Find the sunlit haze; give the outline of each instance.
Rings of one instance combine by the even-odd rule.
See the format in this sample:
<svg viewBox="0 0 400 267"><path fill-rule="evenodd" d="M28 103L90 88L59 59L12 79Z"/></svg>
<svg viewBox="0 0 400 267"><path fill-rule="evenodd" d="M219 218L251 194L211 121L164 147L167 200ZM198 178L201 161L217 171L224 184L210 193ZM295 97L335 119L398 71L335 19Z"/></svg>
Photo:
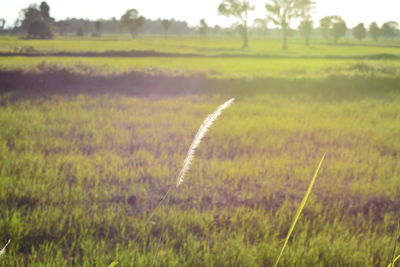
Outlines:
<svg viewBox="0 0 400 267"><path fill-rule="evenodd" d="M50 6L51 16L58 20L68 18L85 18L94 20L101 18L109 18L114 17L119 18L128 9L134 8L139 10L140 14L147 18L153 19L162 18L173 18L177 20L183 20L188 22L190 26L194 26L198 25L200 19L204 18L210 26L217 24L224 26L228 26L234 22L234 20L218 15L217 8L221 0L171 0L167 1L163 0L130 1L126 0L102 1L85 1L71 0L67 1L53 0L46 1ZM353 27L357 23L361 22L368 24L375 20L379 24L390 20L399 21L400 19L398 11L400 6L397 0L371 0L367 1L363 0L352 0L348 1L342 0L317 0L313 18L315 21L327 15L341 15L347 23L349 27ZM33 3L40 4L41 1L23 0L8 1L0 10L0 18L4 18L7 22L7 26L12 26L15 21L18 17L19 11ZM249 22L250 26L255 18L264 18L266 14L264 6L266 1L253 0L252 3L257 6L256 10L250 14Z"/></svg>

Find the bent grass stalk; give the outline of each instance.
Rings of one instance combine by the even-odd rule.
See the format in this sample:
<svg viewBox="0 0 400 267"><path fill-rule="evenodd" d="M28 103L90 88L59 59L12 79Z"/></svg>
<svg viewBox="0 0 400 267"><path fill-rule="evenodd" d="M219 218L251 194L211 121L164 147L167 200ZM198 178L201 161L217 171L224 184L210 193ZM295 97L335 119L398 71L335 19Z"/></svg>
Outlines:
<svg viewBox="0 0 400 267"><path fill-rule="evenodd" d="M286 247L290 237L301 214L303 210L311 192L319 171L321 167L325 157L326 153L325 153L322 158L312 178L307 190L301 203L296 213L285 240L285 241L278 257L274 266L275 267L277 267L279 263L281 257Z"/></svg>
<svg viewBox="0 0 400 267"><path fill-rule="evenodd" d="M7 246L8 246L11 240L8 240L8 241L4 247L0 250L0 257L5 254Z"/></svg>
<svg viewBox="0 0 400 267"><path fill-rule="evenodd" d="M182 168L180 171L176 184L176 187L178 187L183 183L185 175L189 169L192 161L193 160L195 151L201 142L202 138L204 137L207 132L209 128L218 118L221 114L223 110L227 108L233 103L234 99L235 98L232 98L217 108L217 110L213 113L206 117L195 136L194 140L190 146Z"/></svg>
<svg viewBox="0 0 400 267"><path fill-rule="evenodd" d="M199 128L190 146L184 161L182 169L180 170L176 184L176 189L180 186L184 180L185 175L189 169L194 156L195 151L201 142L202 138L204 137L207 132L209 128L218 118L221 114L223 110L230 106L233 102L235 98L231 98L231 99L227 101L216 109L212 114L208 115ZM153 209L150 214L144 225L144 227L149 223L155 214L155 213L165 200L173 188L173 183L168 189L161 199ZM134 240L138 240L137 239L143 231L142 229L139 233Z"/></svg>
<svg viewBox="0 0 400 267"><path fill-rule="evenodd" d="M212 124L216 121L221 114L223 110L229 107L233 102L235 98L231 98L231 99L227 101L223 104L218 107L212 114L208 115L201 125L194 138L189 148L186 156L184 160L183 166L180 171L176 183L176 189L183 183L185 175L189 169L195 153L196 149ZM173 185L171 185L165 194L153 210L151 214L145 224L146 226L150 219L154 216L155 212L167 198L173 187ZM159 238L156 250L158 255L158 249L160 245L165 229L163 229ZM154 257L151 266L154 266L155 262L155 258Z"/></svg>
<svg viewBox="0 0 400 267"><path fill-rule="evenodd" d="M221 114L223 110L229 107L233 102L235 98L231 98L231 99L227 101L223 104L218 107L212 114L208 115L199 128L189 148L186 156L184 160L183 166L180 171L178 177L176 184L177 189L183 182L185 175L189 169L194 156L195 151L201 142L202 139L205 135L210 127L218 118ZM169 194L172 189L172 185L158 203L153 211L154 212L164 201ZM153 214L152 214L148 220L149 221Z"/></svg>
<svg viewBox="0 0 400 267"><path fill-rule="evenodd" d="M397 256L397 257L393 259L392 263L389 264L388 267L394 267L395 265L394 264L400 259L400 255Z"/></svg>
<svg viewBox="0 0 400 267"><path fill-rule="evenodd" d="M389 267L393 267L395 266L395 262L400 258L400 256L399 254L396 258L395 256L397 245L397 240L399 236L399 232L400 222L397 223L395 238L394 237L394 241L392 254L391 263L387 266Z"/></svg>

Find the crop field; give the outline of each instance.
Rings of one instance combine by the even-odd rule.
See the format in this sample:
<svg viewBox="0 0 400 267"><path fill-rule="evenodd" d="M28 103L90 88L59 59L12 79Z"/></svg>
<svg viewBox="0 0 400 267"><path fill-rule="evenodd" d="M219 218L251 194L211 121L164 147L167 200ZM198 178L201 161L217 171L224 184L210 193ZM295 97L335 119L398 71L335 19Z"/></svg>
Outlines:
<svg viewBox="0 0 400 267"><path fill-rule="evenodd" d="M197 58L185 57L181 58L167 57L115 58L99 57L45 57L0 57L0 68L4 70L21 70L25 72L33 72L40 73L55 69L66 69L70 72L93 75L114 75L134 71L151 74L165 74L171 76L183 76L201 75L213 78L225 79L234 78L282 78L286 79L307 78L323 78L334 75L352 76L356 75L369 76L400 77L400 60L365 60L345 59L341 60L335 59L299 59L287 58L277 59L243 58Z"/></svg>
<svg viewBox="0 0 400 267"><path fill-rule="evenodd" d="M107 35L100 38L88 38L84 39L73 37L58 38L53 40L28 40L18 39L16 36L2 37L0 41L0 52L9 52L16 47L33 46L37 51L54 52L91 52L145 50L169 53L213 55L277 55L290 57L301 56L314 56L318 57L329 56L338 56L342 57L357 56L365 56L379 54L385 54L400 55L399 49L400 45L397 40L383 40L376 43L370 40L366 41L343 40L339 45L334 45L324 40L312 40L310 47L305 47L304 41L300 39L292 39L289 43L289 51L281 51L281 40L275 37L267 38L257 38L250 40L250 46L246 49L241 49L241 39L232 37L198 38L194 36L170 36L166 38L156 36L152 37L139 38L134 40L129 36L119 36Z"/></svg>
<svg viewBox="0 0 400 267"><path fill-rule="evenodd" d="M223 38L143 37L133 41L123 37L80 40L72 37L47 41L21 40L8 36L0 38L0 52L8 53L15 46L33 46L39 52L88 52L150 50L166 53L194 53L202 56L123 57L93 56L41 56L7 55L0 58L0 248L11 238L6 254L0 258L0 266L107 266L115 260L119 266L273 266L319 161L326 152L326 157L308 201L278 266L387 266L400 249L394 249L400 206L400 58L399 41L351 43L337 47L316 39L309 49L298 38L291 41L288 52L281 52L279 40L253 39L248 50L240 50L240 40ZM157 208L157 204L176 181L188 149L203 119L231 97L236 100L213 125L195 153L195 158L182 186L170 193L168 198Z"/></svg>
<svg viewBox="0 0 400 267"><path fill-rule="evenodd" d="M340 75L349 76L360 75L394 77L398 77L400 70L400 45L395 41L388 40L377 43L369 41L348 43L336 46L320 40L314 41L310 47L305 47L303 41L298 39L291 40L289 52L282 52L280 40L261 38L253 40L249 49L240 49L240 40L223 38L167 37L169 38L151 37L141 38L132 41L123 37L108 36L97 39L77 39L73 37L68 37L52 40L22 40L15 37L3 37L0 41L0 70L21 70L27 72L45 72L54 68L59 69L67 69L73 72L92 75L113 75L133 71L138 71L151 74L164 74L172 76L187 75L204 75L208 77L225 79L234 78L268 78L277 77L286 79L301 78L325 78L332 75ZM14 48L23 48L33 46L36 56L28 57L12 52ZM139 57L128 55L132 51L149 51L148 55ZM109 52L128 53L126 54L109 56ZM60 56L56 53L73 53ZM157 54L151 53L164 53L161 57Z"/></svg>

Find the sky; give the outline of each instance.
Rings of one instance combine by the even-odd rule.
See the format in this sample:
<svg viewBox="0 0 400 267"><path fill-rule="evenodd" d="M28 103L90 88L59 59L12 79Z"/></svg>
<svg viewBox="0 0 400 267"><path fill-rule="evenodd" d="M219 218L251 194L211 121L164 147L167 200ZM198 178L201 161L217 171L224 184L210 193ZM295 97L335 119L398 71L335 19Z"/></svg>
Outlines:
<svg viewBox="0 0 400 267"><path fill-rule="evenodd" d="M200 19L204 18L209 26L213 26L217 24L221 26L228 26L236 21L231 18L227 18L218 14L217 9L222 0L115 0L111 1L93 0L46 0L50 7L50 15L57 20L64 19L69 17L90 19L95 20L101 18L109 18L113 17L120 18L125 11L133 8L137 9L142 16L152 19L163 18L173 18L176 20L183 20L188 22L190 26L195 26L199 24ZM313 16L314 21L317 21L323 17L329 15L340 15L346 22L348 27L352 27L361 22L367 25L374 21L380 25L387 21L396 21L400 22L400 0L315 0L316 4ZM0 17L7 21L7 26L12 26L19 15L19 11L33 3L40 4L41 1L27 0L5 0L8 4L3 4L0 10ZM250 26L255 18L265 18L266 14L264 7L266 0L250 0L250 2L256 6L256 10L250 14L249 24Z"/></svg>

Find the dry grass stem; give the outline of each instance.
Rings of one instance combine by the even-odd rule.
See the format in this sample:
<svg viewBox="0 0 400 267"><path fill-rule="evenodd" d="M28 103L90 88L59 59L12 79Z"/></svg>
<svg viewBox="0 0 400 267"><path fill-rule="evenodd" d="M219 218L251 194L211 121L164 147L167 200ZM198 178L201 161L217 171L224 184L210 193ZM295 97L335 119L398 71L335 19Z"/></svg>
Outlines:
<svg viewBox="0 0 400 267"><path fill-rule="evenodd" d="M7 246L8 246L11 240L8 240L8 241L4 247L0 250L0 257L4 254L5 254Z"/></svg>
<svg viewBox="0 0 400 267"><path fill-rule="evenodd" d="M215 112L209 115L203 122L195 136L194 140L190 146L182 168L179 173L176 185L176 187L178 187L183 183L185 175L189 169L192 161L193 160L195 151L201 142L202 138L204 137L207 132L209 128L218 118L221 114L223 110L227 108L233 103L234 99L235 98L232 98L217 108Z"/></svg>

